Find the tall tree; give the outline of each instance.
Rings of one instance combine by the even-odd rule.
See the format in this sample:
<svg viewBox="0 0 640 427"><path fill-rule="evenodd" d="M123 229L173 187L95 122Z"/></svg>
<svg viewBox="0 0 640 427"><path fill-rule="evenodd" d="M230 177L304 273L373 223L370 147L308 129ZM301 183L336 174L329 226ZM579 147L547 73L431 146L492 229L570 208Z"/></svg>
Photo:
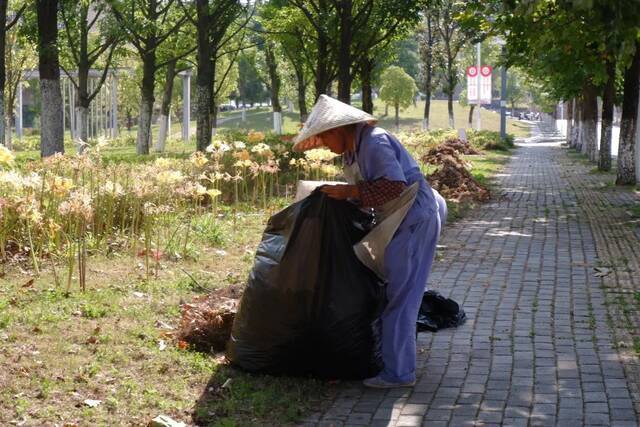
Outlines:
<svg viewBox="0 0 640 427"><path fill-rule="evenodd" d="M58 42L58 0L36 0L39 70L40 86L42 100L41 123L41 156L46 157L58 153L64 153L63 109L60 82L60 76Z"/></svg>
<svg viewBox="0 0 640 427"><path fill-rule="evenodd" d="M0 77L2 92L0 96L0 108L3 112L3 122L0 127L4 127L0 134L1 139L4 135L4 140L0 140L3 144L12 149L12 128L11 124L14 114L15 100L18 86L23 77L24 70L33 69L37 63L37 57L31 43L24 35L17 24L26 9L26 3L16 9L10 6L18 6L10 4L9 12L5 22L8 21L4 29L4 42L0 42L0 49L4 50L0 58L3 64L0 68Z"/></svg>
<svg viewBox="0 0 640 427"><path fill-rule="evenodd" d="M601 134L599 151L598 168L604 171L609 171L611 168L611 150L613 123L615 97L616 71L616 64L615 60L608 60L606 64L607 72L607 79L603 89L602 106Z"/></svg>
<svg viewBox="0 0 640 427"><path fill-rule="evenodd" d="M462 48L470 39L469 34L463 30L456 16L464 10L465 3L454 0L443 0L438 3L439 6L435 20L435 26L438 33L441 44L442 51L443 85L442 90L447 95L449 124L451 128L455 127L453 104L453 98L455 91L460 79L460 73L457 65L458 55Z"/></svg>
<svg viewBox="0 0 640 427"><path fill-rule="evenodd" d="M624 77L624 95L620 131L620 139L618 155L618 166L616 184L621 185L636 184L635 167L635 155L637 131L638 121L637 123L639 101L638 96L640 88L640 42L636 41L635 46L635 50L629 66L626 70Z"/></svg>
<svg viewBox="0 0 640 427"><path fill-rule="evenodd" d="M264 45L264 57L268 75L267 86L270 93L270 96L272 107L274 126L274 130L280 134L282 131L282 120L281 115L282 109L280 99L281 76L278 70L278 60L276 54L276 44L270 41L266 41Z"/></svg>
<svg viewBox="0 0 640 427"><path fill-rule="evenodd" d="M301 122L305 121L308 114L307 103L307 90L313 78L313 52L315 45L313 41L313 33L304 15L299 9L292 7L285 7L288 0L277 0L266 3L262 8L260 14L260 22L264 29L264 38L275 41L290 65L294 75L296 87L297 101Z"/></svg>
<svg viewBox="0 0 640 427"><path fill-rule="evenodd" d="M267 96L264 85L258 74L256 66L256 49L247 49L238 55L238 74L237 91L240 99L240 103L245 105L248 104L252 105L265 99Z"/></svg>
<svg viewBox="0 0 640 427"><path fill-rule="evenodd" d="M196 114L196 142L197 150L204 151L211 143L213 130L217 119L216 98L234 65L235 59L242 48L233 45L236 37L244 31L252 16L247 12L248 6L237 0L195 0L195 12L185 1L180 0L187 16L196 29L197 37ZM233 58L222 67L221 59L231 54ZM244 16L242 22L237 22Z"/></svg>
<svg viewBox="0 0 640 427"><path fill-rule="evenodd" d="M293 8L298 9L306 19L308 23L313 30L312 43L305 43L306 48L304 53L313 65L312 68L314 72L314 95L315 99L327 92L331 83L337 75L335 40L337 40L336 31L337 24L335 13L335 9L332 4L332 0L287 0L289 5Z"/></svg>
<svg viewBox="0 0 640 427"><path fill-rule="evenodd" d="M396 46L410 42L406 37L415 27L421 19L421 13L425 6L426 2L421 0L399 0L395 2L373 2L369 12L362 13L368 9L360 7L360 14L356 14L354 19L358 26L354 34L352 48L352 56L354 63L354 73L360 77L362 87L363 109L369 113L373 113L372 90L373 73L381 70L390 58L388 50L395 42ZM400 58L395 58L397 63Z"/></svg>
<svg viewBox="0 0 640 427"><path fill-rule="evenodd" d="M5 91L6 75L6 64L5 59L7 42L6 42L7 34L18 21L26 8L26 4L22 4L18 9L12 11L11 15L8 15L9 1L7 0L1 0L0 3L0 119L5 118L5 99L4 95ZM4 120L0 120L0 144L5 144L5 124ZM8 108L10 112L13 108Z"/></svg>
<svg viewBox="0 0 640 427"><path fill-rule="evenodd" d="M170 36L167 40L158 50L158 60L162 63L166 63L164 70L163 77L159 79L162 84L162 96L160 104L160 113L158 118L159 126L158 137L155 145L154 150L158 152L163 152L170 132L169 123L174 91L174 82L179 73L188 70L193 62L192 53L183 58L176 57L175 52L188 52L192 51L194 46L193 41L195 37L195 29L190 25L185 25Z"/></svg>
<svg viewBox="0 0 640 427"><path fill-rule="evenodd" d="M434 27L434 11L429 7L425 8L423 22L419 32L420 51L422 62L423 88L425 95L425 104L422 127L424 129L429 129L430 109L433 85L434 63L434 58L436 57L437 33Z"/></svg>
<svg viewBox="0 0 640 427"><path fill-rule="evenodd" d="M63 50L63 69L76 90L77 96L75 101L76 119L76 128L74 133L77 140L78 150L82 150L89 138L88 129L88 122L89 110L91 103L100 92L112 66L112 62L116 48L120 39L120 34L106 2L101 1L77 0L60 0L60 14L64 26L63 41L67 48ZM99 77L89 90L90 73L98 64L101 69Z"/></svg>
<svg viewBox="0 0 640 427"><path fill-rule="evenodd" d="M115 17L125 33L127 39L134 47L142 62L143 73L140 94L140 107L136 148L137 154L148 154L151 141L151 121L155 99L156 72L176 58L183 58L193 51L193 48L182 52L175 52L173 56L161 62L158 61L158 48L180 29L187 19L177 6L176 0L107 0L110 4Z"/></svg>
<svg viewBox="0 0 640 427"><path fill-rule="evenodd" d="M597 100L598 90L594 83L590 80L585 80L582 95L583 109L582 107L583 130L582 152L587 155L592 162L596 161L597 145L597 117L598 111Z"/></svg>

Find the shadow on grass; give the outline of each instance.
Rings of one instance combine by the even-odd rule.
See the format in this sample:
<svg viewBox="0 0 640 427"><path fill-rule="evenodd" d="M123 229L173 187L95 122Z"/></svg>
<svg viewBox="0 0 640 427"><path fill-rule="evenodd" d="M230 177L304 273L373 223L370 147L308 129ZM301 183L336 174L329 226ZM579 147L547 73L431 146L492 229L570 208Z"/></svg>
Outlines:
<svg viewBox="0 0 640 427"><path fill-rule="evenodd" d="M200 426L272 425L293 425L303 420L314 412L323 410L333 399L336 390L327 383L316 379L271 376L247 373L228 366L221 366L210 379L196 403L192 414L193 424Z"/></svg>

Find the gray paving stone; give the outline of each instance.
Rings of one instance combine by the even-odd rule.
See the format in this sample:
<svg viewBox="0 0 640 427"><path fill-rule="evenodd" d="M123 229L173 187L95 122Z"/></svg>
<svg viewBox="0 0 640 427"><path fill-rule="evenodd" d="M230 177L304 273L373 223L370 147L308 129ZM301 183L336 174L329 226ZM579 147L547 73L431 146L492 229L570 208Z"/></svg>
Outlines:
<svg viewBox="0 0 640 427"><path fill-rule="evenodd" d="M516 426L552 425L574 427L585 425L638 426L640 406L640 386L636 378L627 375L632 366L628 357L621 357L616 346L618 339L607 320L613 306L604 283L615 286L624 271L601 280L593 276L593 267L608 260L598 258L612 253L623 239L628 239L628 228L607 229L602 212L613 215L610 205L625 206L640 201L638 194L599 186L605 176L589 173L591 167L572 162L557 143L530 143L520 147L497 181L496 198L459 221L445 225L441 243L439 259L435 262L428 286L461 302L468 316L468 322L459 328L419 334L418 383L412 390L371 391L362 389L356 382L345 384L336 401L322 416L307 418L306 423L362 424L377 425L468 426L491 425ZM616 245L607 246L612 237ZM613 237L605 233L622 233Z"/></svg>

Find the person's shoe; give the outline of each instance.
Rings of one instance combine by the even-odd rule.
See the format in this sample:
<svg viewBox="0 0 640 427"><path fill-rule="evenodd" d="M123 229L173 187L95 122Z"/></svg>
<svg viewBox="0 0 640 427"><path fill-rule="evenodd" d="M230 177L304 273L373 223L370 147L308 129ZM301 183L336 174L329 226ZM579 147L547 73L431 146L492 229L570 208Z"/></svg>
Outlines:
<svg viewBox="0 0 640 427"><path fill-rule="evenodd" d="M367 387L374 388L382 389L402 387L413 387L416 383L415 381L405 382L390 382L385 380L378 376L370 378L363 380L363 385Z"/></svg>

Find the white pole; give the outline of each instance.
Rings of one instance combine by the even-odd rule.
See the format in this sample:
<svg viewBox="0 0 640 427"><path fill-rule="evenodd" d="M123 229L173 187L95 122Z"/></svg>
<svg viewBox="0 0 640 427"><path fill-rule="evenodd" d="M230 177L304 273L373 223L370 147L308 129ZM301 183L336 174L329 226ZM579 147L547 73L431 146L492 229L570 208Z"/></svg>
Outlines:
<svg viewBox="0 0 640 427"><path fill-rule="evenodd" d="M278 134L282 134L282 117L281 112L273 112L273 127L274 133Z"/></svg>
<svg viewBox="0 0 640 427"><path fill-rule="evenodd" d="M23 133L23 102L22 95L23 83L19 82L17 90L17 94L16 129L16 133L19 140L22 141Z"/></svg>
<svg viewBox="0 0 640 427"><path fill-rule="evenodd" d="M118 119L117 96L117 77L115 73L113 73L111 79L111 137L114 139L118 137Z"/></svg>
<svg viewBox="0 0 640 427"><path fill-rule="evenodd" d="M190 133L190 86L191 70L187 70L182 74L183 80L183 103L182 126L182 137L184 142L189 143Z"/></svg>
<svg viewBox="0 0 640 427"><path fill-rule="evenodd" d="M476 111L475 116L476 114L476 129L479 130L481 129L481 113L480 115L481 98L480 93L481 95L481 43L476 43L477 53L477 87L478 93Z"/></svg>
<svg viewBox="0 0 640 427"><path fill-rule="evenodd" d="M75 141L76 137L75 120L75 100L73 94L73 89L74 85L72 83L68 85L69 107L69 119L71 139Z"/></svg>
<svg viewBox="0 0 640 427"><path fill-rule="evenodd" d="M65 131L66 125L66 97L67 99L66 92L66 80L63 76L61 79L61 83L62 89L61 88L62 98L62 106L63 128L63 136Z"/></svg>

